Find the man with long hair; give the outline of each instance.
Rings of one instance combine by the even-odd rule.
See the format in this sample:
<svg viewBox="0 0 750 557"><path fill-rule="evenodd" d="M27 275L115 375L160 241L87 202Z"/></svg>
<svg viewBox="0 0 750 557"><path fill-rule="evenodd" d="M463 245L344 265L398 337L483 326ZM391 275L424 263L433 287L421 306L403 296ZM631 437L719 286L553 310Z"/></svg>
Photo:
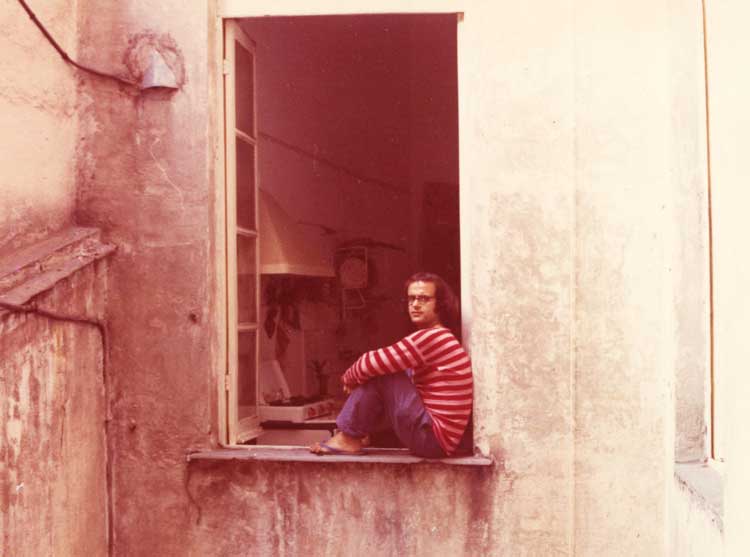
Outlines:
<svg viewBox="0 0 750 557"><path fill-rule="evenodd" d="M364 353L342 376L343 388L349 396L336 421L338 432L328 441L311 445L310 451L319 455L361 455L365 439L374 432L391 428L403 445L419 456L434 458L470 453L473 448L471 421L473 398L473 380L470 360L456 336L459 319L458 300L448 285L438 275L422 272L411 276L405 283L407 311L416 331L392 345Z"/></svg>

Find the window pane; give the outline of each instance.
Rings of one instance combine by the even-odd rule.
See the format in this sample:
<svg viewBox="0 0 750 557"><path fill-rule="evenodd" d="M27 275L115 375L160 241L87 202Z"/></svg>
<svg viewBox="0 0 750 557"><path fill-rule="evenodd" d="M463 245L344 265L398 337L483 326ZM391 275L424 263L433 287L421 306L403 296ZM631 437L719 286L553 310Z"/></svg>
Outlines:
<svg viewBox="0 0 750 557"><path fill-rule="evenodd" d="M237 200L237 226L252 230L256 229L255 220L255 147L247 143L238 137L236 143L236 158L237 178L236 182Z"/></svg>
<svg viewBox="0 0 750 557"><path fill-rule="evenodd" d="M235 67L236 125L238 129L247 134L254 137L254 111L253 54L246 50L241 43L235 41L236 52Z"/></svg>
<svg viewBox="0 0 750 557"><path fill-rule="evenodd" d="M256 238L239 235L237 237L237 289L238 321L240 324L245 323L257 323L256 300Z"/></svg>
<svg viewBox="0 0 750 557"><path fill-rule="evenodd" d="M240 332L238 335L238 379L237 377L238 402L239 406L256 406L256 331L249 332Z"/></svg>

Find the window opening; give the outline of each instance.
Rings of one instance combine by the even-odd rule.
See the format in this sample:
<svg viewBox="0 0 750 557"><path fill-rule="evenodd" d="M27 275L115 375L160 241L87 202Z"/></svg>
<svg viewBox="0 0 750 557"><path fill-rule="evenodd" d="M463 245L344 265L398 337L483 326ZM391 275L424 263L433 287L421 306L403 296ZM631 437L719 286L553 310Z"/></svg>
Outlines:
<svg viewBox="0 0 750 557"><path fill-rule="evenodd" d="M395 342L411 330L403 301L403 281L418 269L438 273L460 294L458 175L457 20L455 15L385 15L247 18L225 22L227 196L228 356L227 395L228 443L304 445L330 437L344 395L338 378L362 352ZM395 446L394 439L386 434L373 440L381 446Z"/></svg>

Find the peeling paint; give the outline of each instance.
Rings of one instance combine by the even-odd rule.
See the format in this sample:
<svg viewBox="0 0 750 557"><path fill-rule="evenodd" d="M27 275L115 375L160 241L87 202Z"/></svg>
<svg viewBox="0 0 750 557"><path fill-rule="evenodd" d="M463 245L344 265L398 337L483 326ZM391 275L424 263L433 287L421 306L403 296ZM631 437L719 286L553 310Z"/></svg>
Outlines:
<svg viewBox="0 0 750 557"><path fill-rule="evenodd" d="M101 342L94 328L53 322L46 318L28 314L20 315L4 312L0 319L0 377L0 415L3 425L0 435L0 532L0 551L3 555L106 554L106 492L104 462L104 405L101 368ZM92 294L102 283L102 270L91 265L36 299L42 306L71 312L95 309L102 312L103 292Z"/></svg>

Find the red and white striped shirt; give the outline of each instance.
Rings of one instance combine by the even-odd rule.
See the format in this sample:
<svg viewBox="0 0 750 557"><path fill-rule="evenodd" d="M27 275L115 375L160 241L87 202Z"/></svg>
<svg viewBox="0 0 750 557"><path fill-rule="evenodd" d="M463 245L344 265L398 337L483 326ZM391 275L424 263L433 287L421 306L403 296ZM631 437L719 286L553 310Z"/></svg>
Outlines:
<svg viewBox="0 0 750 557"><path fill-rule="evenodd" d="M471 414L473 401L473 381L470 358L451 331L443 326L415 331L393 345L364 353L342 376L342 382L350 387L361 384L372 378L390 373L397 373L412 368L414 372L412 379L432 420L434 433L444 451L449 455L454 452L466 428Z"/></svg>

